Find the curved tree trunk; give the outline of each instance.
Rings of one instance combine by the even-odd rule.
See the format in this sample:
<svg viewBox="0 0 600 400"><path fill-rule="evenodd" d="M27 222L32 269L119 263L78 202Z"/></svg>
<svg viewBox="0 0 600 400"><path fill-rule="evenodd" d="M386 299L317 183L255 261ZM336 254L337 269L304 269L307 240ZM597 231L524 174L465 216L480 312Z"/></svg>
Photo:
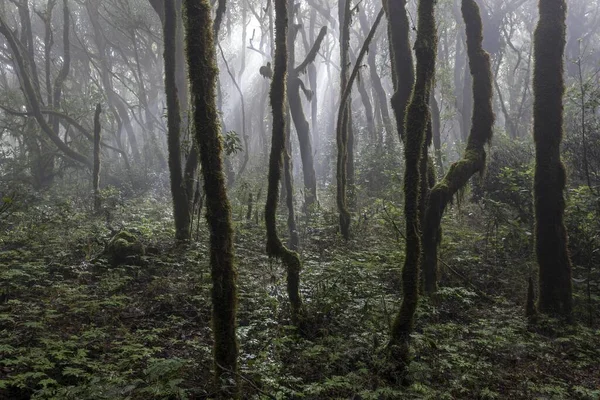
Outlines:
<svg viewBox="0 0 600 400"><path fill-rule="evenodd" d="M378 106L382 121L385 129L388 146L393 143L393 128L389 113L387 97L377 70L376 59L377 51L377 42L375 39L371 44L367 58L367 62L369 70L369 74L374 93L374 100ZM368 33L368 23L366 14L363 7L359 7L359 20L363 34L366 36ZM375 112L375 117L377 117L377 112Z"/></svg>
<svg viewBox="0 0 600 400"><path fill-rule="evenodd" d="M293 20L293 15L289 16L290 28L293 32L289 34L287 41L288 45L288 63L287 96L289 104L289 110L295 126L300 148L302 163L305 193L305 206L310 207L316 202L317 196L316 192L317 188L313 149L311 141L310 126L305 116L301 101L300 90L304 92L307 98L312 101L314 93L306 88L300 77L313 64L314 60L327 31L326 27L321 28L319 34L308 53L304 61L295 67L295 37L299 28L291 23ZM293 13L292 9L293 2L290 2L290 8L289 12Z"/></svg>
<svg viewBox="0 0 600 400"><path fill-rule="evenodd" d="M300 93L300 88L305 86L299 77L295 77L294 74L290 74L290 79L288 79L288 89L287 93L291 116L295 127L298 138L302 163L303 174L305 194L305 206L309 207L315 203L316 199L316 175L314 167L314 160L310 134L310 126L303 111Z"/></svg>
<svg viewBox="0 0 600 400"><path fill-rule="evenodd" d="M388 20L388 32L391 50L392 66L392 74L395 91L390 102L396 118L397 129L400 141L404 141L405 129L405 118L414 83L414 70L412 54L410 43L410 27L406 7L406 0L387 0L384 2Z"/></svg>
<svg viewBox="0 0 600 400"><path fill-rule="evenodd" d="M474 99L473 116L466 149L462 159L451 165L445 177L431 190L425 217L423 235L423 250L422 270L424 274L425 292L432 293L437 290L437 249L440 239L440 226L443 213L455 194L467 184L472 175L484 170L486 162L485 145L492 139L494 120L492 101L493 92L492 85L492 75L489 56L482 47L482 24L477 3L473 0L462 0L462 13L466 28L467 48L470 70L473 80L472 95Z"/></svg>
<svg viewBox="0 0 600 400"><path fill-rule="evenodd" d="M268 186L267 199L265 209L265 218L267 233L266 253L271 257L280 258L287 268L287 288L290 301L293 322L299 325L302 307L302 302L299 291L299 276L301 268L301 263L297 253L286 248L278 237L276 225L276 215L280 184L283 167L286 140L285 136L286 126L285 107L286 77L288 66L287 55L288 17L288 9L287 0L275 0L275 30L276 34L275 43L275 52L273 78L271 84L270 99L273 117L273 127L271 149L269 161Z"/></svg>
<svg viewBox="0 0 600 400"><path fill-rule="evenodd" d="M571 263L567 247L567 234L563 219L565 206L563 194L566 182L565 169L560 159L560 145L563 134L563 101L564 89L563 65L564 61L566 5L565 0L539 0L540 17L534 36L534 78L533 82L534 98L534 138L536 150L536 160L534 180L535 228L535 240L536 254L539 267L539 295L538 308L542 312L571 319L572 309Z"/></svg>
<svg viewBox="0 0 600 400"><path fill-rule="evenodd" d="M420 181L426 178L420 176L420 158L428 156L422 153L429 121L429 99L435 75L435 66L437 43L436 24L434 14L435 0L420 0L418 7L418 27L415 48L417 62L415 87L406 114L406 132L404 140L405 169L404 184L405 203L404 210L406 222L406 254L402 273L403 283L403 298L399 312L393 323L389 345L390 356L401 373L409 361L409 339L413 330L414 316L418 301L419 275L419 265L421 249L419 211ZM391 0L387 1L389 23L393 31L397 28L402 28L406 32L397 32L391 36L391 45L394 50L394 59L397 63L401 55L397 49L404 49L408 35L408 23L402 24L397 21L407 21L405 7L392 8L392 4L401 3ZM398 92L394 94L395 104L394 108L400 132L404 120L401 112ZM394 73L399 74L398 67ZM400 85L396 86L400 91Z"/></svg>

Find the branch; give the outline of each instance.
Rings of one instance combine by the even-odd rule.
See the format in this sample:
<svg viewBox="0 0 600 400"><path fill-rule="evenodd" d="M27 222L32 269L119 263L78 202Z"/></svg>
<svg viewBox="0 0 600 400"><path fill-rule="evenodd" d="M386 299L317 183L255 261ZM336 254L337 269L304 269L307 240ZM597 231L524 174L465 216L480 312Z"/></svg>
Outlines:
<svg viewBox="0 0 600 400"><path fill-rule="evenodd" d="M88 140L93 141L93 135L84 127L80 124L72 117L66 114L53 110L41 110L41 113L44 114L56 116L64 120L82 133ZM7 107L0 105L0 109L11 115L18 116L26 117L35 115L31 112L21 112L7 108ZM127 156L125 152L120 149L107 144L104 142L99 143L104 147L111 150L115 151L122 155L126 158Z"/></svg>
<svg viewBox="0 0 600 400"><path fill-rule="evenodd" d="M31 111L42 130L61 151L70 158L91 169L93 168L93 164L89 158L81 154L70 148L67 144L62 141L58 135L50 126L43 116L41 110L40 104L30 77L27 71L23 57L19 50L18 44L11 31L2 18L0 16L0 32L6 39L11 49L20 74L25 93L29 101Z"/></svg>
<svg viewBox="0 0 600 400"><path fill-rule="evenodd" d="M353 69L347 84L344 90L340 100L338 117L337 126L341 127L343 115L343 111L351 93L353 84L358 74L363 59L368 50L370 43L374 36L382 18L384 14L384 9L382 8L378 14L368 35L364 42L359 54L357 58Z"/></svg>
<svg viewBox="0 0 600 400"><path fill-rule="evenodd" d="M319 51L322 42L327 32L327 27L323 26L320 31L318 37L317 37L313 46L307 55L305 59L299 66L294 69L294 73L297 75L304 74L308 66L309 65L314 62L315 58Z"/></svg>

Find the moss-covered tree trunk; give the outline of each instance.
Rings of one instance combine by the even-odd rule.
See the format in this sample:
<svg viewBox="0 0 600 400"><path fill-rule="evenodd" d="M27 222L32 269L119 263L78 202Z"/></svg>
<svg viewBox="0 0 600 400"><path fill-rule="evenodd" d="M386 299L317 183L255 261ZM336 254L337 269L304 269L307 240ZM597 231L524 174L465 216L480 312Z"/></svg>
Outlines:
<svg viewBox="0 0 600 400"><path fill-rule="evenodd" d="M290 301L293 322L299 325L301 317L302 303L299 291L299 287L301 264L298 254L285 247L278 236L276 225L276 214L279 195L279 187L282 175L286 138L286 78L288 65L287 58L288 13L287 0L275 0L275 52L273 78L271 83L270 100L272 109L273 125L271 149L269 161L268 188L265 210L265 218L267 233L267 240L266 251L269 256L281 259L287 268L287 288Z"/></svg>
<svg viewBox="0 0 600 400"><path fill-rule="evenodd" d="M466 149L462 159L452 164L444 178L430 190L423 228L423 250L422 269L424 276L425 292L432 293L437 290L437 253L440 236L440 226L443 213L455 194L468 183L469 179L476 173L484 170L486 162L485 146L492 138L494 119L492 104L492 75L489 56L482 47L482 24L477 3L473 0L462 0L462 13L466 29L467 49L470 71L472 76L473 86L472 90L474 99L473 116Z"/></svg>
<svg viewBox="0 0 600 400"><path fill-rule="evenodd" d="M420 176L421 158L427 155L422 153L429 121L429 100L435 74L435 64L437 44L436 24L434 14L435 0L420 0L418 6L418 27L415 48L417 63L416 80L412 97L407 109L405 139L405 165L404 186L405 204L404 209L406 224L406 239L405 260L402 273L403 283L403 298L399 312L394 321L389 344L390 356L401 371L409 360L409 339L413 330L414 316L418 302L419 282L419 265L421 248L419 212L420 182L426 178ZM401 19L396 13L405 13L405 8L391 8L393 1L388 1L388 17L393 21ZM397 42L397 37L392 35L392 49L402 48ZM400 125L402 116L399 109L394 106L398 125ZM395 28L394 21L389 23Z"/></svg>
<svg viewBox="0 0 600 400"><path fill-rule="evenodd" d="M191 99L193 110L193 129L199 151L206 201L206 216L210 231L210 256L212 283L212 323L214 338L214 352L215 372L221 398L232 398L239 397L237 387L228 386L230 381L237 382L237 368L238 346L236 338L237 275L234 262L233 245L233 234L230 203L227 196L223 162L223 153L218 113L216 103L216 86L218 71L216 63L216 49L214 44L210 4L208 0L184 0L186 16L186 51L189 75Z"/></svg>
<svg viewBox="0 0 600 400"><path fill-rule="evenodd" d="M100 156L101 134L101 128L100 117L102 110L101 105L97 103L94 116L94 134L93 141L94 145L93 152L93 171L92 178L94 202L94 213L99 213L101 206L101 198L99 190L100 178L100 171L101 163Z"/></svg>
<svg viewBox="0 0 600 400"><path fill-rule="evenodd" d="M176 55L177 21L177 12L173 1L166 1L164 5L164 53L165 79L165 90L167 102L167 128L168 160L175 227L175 236L178 241L188 241L190 234L190 214L188 197L184 180L182 168L180 136L181 138L181 113L178 93Z"/></svg>
<svg viewBox="0 0 600 400"><path fill-rule="evenodd" d="M563 134L563 106L564 84L563 69L565 41L566 0L539 0L539 20L534 36L534 76L533 80L534 100L534 137L536 152L536 160L534 180L535 228L535 242L536 254L539 267L539 293L538 308L540 312L570 318L572 309L571 263L567 247L567 234L563 219L565 204L563 193L566 182L566 173L560 158L560 145Z"/></svg>
<svg viewBox="0 0 600 400"><path fill-rule="evenodd" d="M388 20L388 32L392 62L392 75L394 87L394 93L391 100L392 107L396 120L398 134L401 141L404 141L405 129L405 121L407 109L413 88L414 82L414 70L412 53L410 45L410 25L406 8L406 0L385 0L384 4Z"/></svg>

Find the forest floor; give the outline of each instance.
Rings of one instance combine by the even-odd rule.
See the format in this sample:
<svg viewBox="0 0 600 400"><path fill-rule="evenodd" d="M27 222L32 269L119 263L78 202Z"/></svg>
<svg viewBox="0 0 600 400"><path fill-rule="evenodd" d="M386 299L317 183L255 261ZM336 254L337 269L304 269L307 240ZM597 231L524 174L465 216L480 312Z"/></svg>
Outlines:
<svg viewBox="0 0 600 400"><path fill-rule="evenodd" d="M400 274L403 257L400 213L389 206L370 207L354 225L354 238L346 243L337 235L334 214L319 211L309 219L298 217L303 259L302 294L310 324L301 335L290 325L283 267L264 255L264 224L245 220L245 208L234 204L239 285L238 333L240 346L240 378L245 399L600 399L600 330L587 324L581 295L577 297L579 322L570 326L548 319L531 326L524 316L525 288L533 263L529 252L505 247L467 207L453 210L444 221L443 282L436 300L424 299L419 304L416 331L412 339L414 356L405 385L391 385L382 378L385 365L382 355L391 322L400 302ZM110 224L102 217L94 218L74 199L35 205L11 215L0 236L0 399L202 399L211 397L211 338L210 275L206 233L202 219L198 240L185 247L174 247L172 221L168 202L145 197L123 202L110 211ZM109 239L118 229L126 229L139 237L146 248L145 255L114 267L103 253Z"/></svg>

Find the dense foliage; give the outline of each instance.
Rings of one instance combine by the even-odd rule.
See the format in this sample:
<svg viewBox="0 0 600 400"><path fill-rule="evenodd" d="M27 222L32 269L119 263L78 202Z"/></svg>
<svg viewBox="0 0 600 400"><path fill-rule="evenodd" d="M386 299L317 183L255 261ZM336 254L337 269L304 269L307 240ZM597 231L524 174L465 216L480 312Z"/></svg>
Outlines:
<svg viewBox="0 0 600 400"><path fill-rule="evenodd" d="M572 316L563 319L535 312L539 283L539 219L549 216L535 205L536 153L550 135L542 128L533 143L534 28L538 21L538 3L563 8L564 0L305 0L172 0L166 8L163 0L0 0L0 400L41 399L359 399L600 399L600 110L598 0L569 0L565 24L545 24L549 32L558 27L566 50L546 71L559 81L553 118L564 117L564 138L559 146L562 122L553 125L552 162L564 161L564 174L550 176L547 186L564 206L564 223L571 277L558 283L572 288ZM423 222L428 201L439 205L428 241L434 275L431 293L423 285L418 246L427 234ZM419 83L411 101L414 62ZM538 122L545 123L545 108L537 106ZM92 162L95 152L100 160L99 177Z"/></svg>

